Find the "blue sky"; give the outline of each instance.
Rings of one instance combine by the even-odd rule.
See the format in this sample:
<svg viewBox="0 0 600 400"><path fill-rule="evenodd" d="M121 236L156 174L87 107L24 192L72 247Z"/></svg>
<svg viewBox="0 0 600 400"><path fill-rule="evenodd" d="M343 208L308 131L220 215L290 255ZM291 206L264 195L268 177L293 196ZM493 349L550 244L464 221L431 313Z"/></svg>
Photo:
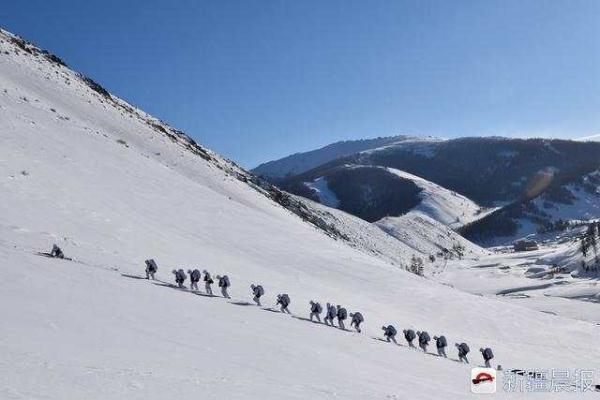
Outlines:
<svg viewBox="0 0 600 400"><path fill-rule="evenodd" d="M92 77L116 94L192 135L200 142L248 167L298 151L307 151L334 141L408 133L448 137L490 135L576 138L600 133L600 1L509 0L437 1L269 1L265 0L171 1L128 0L44 1L5 1L0 9L0 25L61 56L71 67Z"/></svg>

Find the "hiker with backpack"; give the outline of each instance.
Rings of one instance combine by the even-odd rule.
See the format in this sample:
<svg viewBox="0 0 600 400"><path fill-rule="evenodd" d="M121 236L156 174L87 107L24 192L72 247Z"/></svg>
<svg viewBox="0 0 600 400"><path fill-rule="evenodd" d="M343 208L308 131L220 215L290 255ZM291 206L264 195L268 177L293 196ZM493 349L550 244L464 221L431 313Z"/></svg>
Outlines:
<svg viewBox="0 0 600 400"><path fill-rule="evenodd" d="M175 276L175 280L179 288L183 288L184 287L183 284L187 277L183 269L175 270L176 269L172 270L172 272Z"/></svg>
<svg viewBox="0 0 600 400"><path fill-rule="evenodd" d="M187 271L190 277L191 284L189 289L199 291L198 284L201 278L201 274L199 270L197 269L192 270L194 271L190 270Z"/></svg>
<svg viewBox="0 0 600 400"><path fill-rule="evenodd" d="M347 310L339 305L337 305L336 310L336 315L338 320L338 324L340 329L345 330L345 326L343 321L347 319Z"/></svg>
<svg viewBox="0 0 600 400"><path fill-rule="evenodd" d="M396 344L398 344L395 338L397 332L394 326L393 325L390 325L386 326L382 326L382 328L381 328L384 332L384 336L388 342L392 341Z"/></svg>
<svg viewBox="0 0 600 400"><path fill-rule="evenodd" d="M337 316L337 312L336 307L332 305L329 303L327 303L327 311L326 315L324 319L325 324L328 325L334 326L333 319Z"/></svg>
<svg viewBox="0 0 600 400"><path fill-rule="evenodd" d="M288 307L291 302L289 295L284 293L285 294L280 294L277 296L277 300L276 305L281 305L280 312L285 313L291 314L291 313L288 309Z"/></svg>
<svg viewBox="0 0 600 400"><path fill-rule="evenodd" d="M459 362L463 362L463 361L468 364L469 362L467 358L467 354L468 354L470 350L468 345L464 342L459 344L455 342L455 346L457 347L458 352Z"/></svg>
<svg viewBox="0 0 600 400"><path fill-rule="evenodd" d="M404 335L405 339L408 343L409 347L414 348L415 348L413 341L416 337L415 331L411 329L407 329L409 330L403 330Z"/></svg>
<svg viewBox="0 0 600 400"><path fill-rule="evenodd" d="M479 349L482 354L485 363L485 367L487 368L491 368L491 366L490 362L494 357L492 350L488 347L489 348L481 348Z"/></svg>
<svg viewBox="0 0 600 400"><path fill-rule="evenodd" d="M50 257L64 259L64 254L63 252L58 245L54 244L53 245L52 249L49 255Z"/></svg>
<svg viewBox="0 0 600 400"><path fill-rule="evenodd" d="M262 286L260 285L251 284L251 289L254 295L253 300L257 305L257 306L261 306L260 299L260 297L264 295L264 290Z"/></svg>
<svg viewBox="0 0 600 400"><path fill-rule="evenodd" d="M158 269L156 262L152 259L150 259L145 261L146 269L145 268L146 275L146 279L150 279L155 280L155 276L154 276Z"/></svg>
<svg viewBox="0 0 600 400"><path fill-rule="evenodd" d="M316 318L319 323L321 322L320 315L322 312L322 307L319 302L311 301L309 302L310 306L310 318L309 316L310 321L313 321L313 316Z"/></svg>
<svg viewBox="0 0 600 400"><path fill-rule="evenodd" d="M434 340L436 341L436 345L437 351L439 356L444 356L442 357L447 358L447 357L445 350L446 346L447 348L447 342L445 336L441 335L442 336L434 336Z"/></svg>
<svg viewBox="0 0 600 400"><path fill-rule="evenodd" d="M364 318L360 312L349 313L351 320L351 328L353 325L358 333L360 333L361 332L360 325L364 320Z"/></svg>
<svg viewBox="0 0 600 400"><path fill-rule="evenodd" d="M205 283L205 290L208 295L213 296L212 290L211 286L214 282L209 272L203 269L204 277L203 279Z"/></svg>
<svg viewBox="0 0 600 400"><path fill-rule="evenodd" d="M425 331L419 332L419 331L415 334L417 334L419 343L419 347L426 353L428 344L429 344L430 338L429 334Z"/></svg>
<svg viewBox="0 0 600 400"><path fill-rule="evenodd" d="M221 292L224 298L230 299L230 297L227 290L230 286L230 282L228 276L226 275L221 276L217 275L218 283L219 287L221 288Z"/></svg>

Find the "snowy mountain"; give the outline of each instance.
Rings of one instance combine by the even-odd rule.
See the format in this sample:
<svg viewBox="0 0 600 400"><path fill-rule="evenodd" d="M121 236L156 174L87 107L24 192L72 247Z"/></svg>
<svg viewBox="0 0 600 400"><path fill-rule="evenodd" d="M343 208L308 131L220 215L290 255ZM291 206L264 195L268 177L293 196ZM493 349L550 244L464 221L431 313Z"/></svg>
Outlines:
<svg viewBox="0 0 600 400"><path fill-rule="evenodd" d="M400 265L407 270L413 256L428 260L431 256L439 258L439 262L447 258L462 257L473 259L478 259L489 254L489 252L467 240L447 226L419 212L411 212L399 217L385 217L373 223L369 223L342 211L332 209L319 203L315 203L305 200L312 211L318 214L329 223L335 226L342 232L352 232L352 238L351 245L364 249L368 249L396 265ZM400 254L401 257L389 257L390 254ZM394 253L389 249L396 249Z"/></svg>
<svg viewBox="0 0 600 400"><path fill-rule="evenodd" d="M0 398L95 399L249 399L367 399L461 399L470 398L470 367L482 363L477 349L483 345L494 348L495 361L506 368L594 368L597 364L597 325L571 317L568 307L557 317L492 296L477 296L407 272L396 265L416 251L369 223L282 192L261 181L162 122L105 91L99 84L68 69L61 60L2 30L0 40L0 268L4 275L0 283ZM388 324L445 334L450 344L465 341L471 345L471 365L456 363L454 347L446 359L373 339L381 337L381 325ZM171 288L172 268L198 268L230 276L232 300ZM361 335L305 321L310 299L341 304L366 316ZM270 311L276 293L289 293L293 317ZM142 280L143 261L151 256L159 263L158 282ZM266 290L263 309L251 305L250 283L261 283ZM35 253L48 250L56 242L73 261L45 258ZM556 393L550 398L572 398L574 393ZM498 398L513 398L509 393L497 393Z"/></svg>
<svg viewBox="0 0 600 400"><path fill-rule="evenodd" d="M494 137L480 137L443 140L427 138L383 146L331 161L299 175L275 181L285 187L301 178L306 181L322 175L322 170L350 164L380 166L397 169L420 177L463 195L480 204L491 206L512 202L522 197L541 172L550 170L554 171L554 179L558 181L569 180L594 171L598 168L598 160L600 156L600 142L583 142L553 139L514 139Z"/></svg>
<svg viewBox="0 0 600 400"><path fill-rule="evenodd" d="M427 180L397 169L387 168L387 170L400 177L412 181L422 189L419 194L421 198L420 203L409 212L423 214L445 225L456 228L480 218L489 211L484 209L466 197Z"/></svg>
<svg viewBox="0 0 600 400"><path fill-rule="evenodd" d="M581 220L600 217L595 202L596 172L599 166L600 143L562 140L489 138L463 138L448 140L423 139L398 142L367 150L331 161L298 175L271 180L285 190L342 209L369 221L375 221L386 216L400 216L419 205L423 196L418 194L419 190L407 176L418 176L421 181L436 185L449 193L455 193L471 203L484 205L488 211L475 215L458 205L450 203L450 213L443 205L424 202L422 207L431 207L425 214L456 229L475 221L475 229L471 227L464 231L468 238L484 245L509 243L516 238L547 229L551 225L562 224L563 214L570 219ZM382 171L374 172L379 167L403 172L395 181ZM480 223L476 222L498 206L504 207ZM527 215L521 219L524 210ZM582 196L583 190L589 193Z"/></svg>
<svg viewBox="0 0 600 400"><path fill-rule="evenodd" d="M390 168L355 165L345 165L327 171L313 181L302 183L312 191L311 196L320 203L329 207L338 208L372 222L384 231L404 243L419 255L436 255L441 256L457 247L464 249L464 254L471 256L480 256L486 252L452 230L483 217L493 209L485 210L465 197L426 180L405 172Z"/></svg>
<svg viewBox="0 0 600 400"><path fill-rule="evenodd" d="M404 242L409 242L412 247L425 254L443 256L444 252L458 249L461 256L465 255L470 256L484 254L480 248L458 234L453 230L482 217L493 210L485 210L467 198L424 179L402 171L386 167L386 170L404 179L410 180L421 189L419 193L420 203L403 215L394 217L388 216L376 221L375 224L391 235Z"/></svg>
<svg viewBox="0 0 600 400"><path fill-rule="evenodd" d="M502 207L461 229L462 233L470 239L485 245L500 245L510 243L516 240L525 238L545 241L561 235L566 231L579 226L587 221L599 219L600 215L600 172L597 170L581 176L577 176L567 181L550 184L548 188L541 193L531 198L526 198Z"/></svg>
<svg viewBox="0 0 600 400"><path fill-rule="evenodd" d="M285 188L331 207L338 208L372 222L387 216L399 216L411 211L418 212L453 228L458 228L481 217L490 211L483 208L464 196L412 174L392 168L355 164L345 164L331 168L321 167L311 176L301 175L294 180L287 181Z"/></svg>

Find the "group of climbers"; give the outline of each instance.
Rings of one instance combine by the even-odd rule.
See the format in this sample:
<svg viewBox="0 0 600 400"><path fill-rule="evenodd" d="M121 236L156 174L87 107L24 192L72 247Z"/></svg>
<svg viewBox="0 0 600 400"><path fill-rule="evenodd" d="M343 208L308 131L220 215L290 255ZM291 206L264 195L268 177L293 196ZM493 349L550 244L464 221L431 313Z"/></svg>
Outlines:
<svg viewBox="0 0 600 400"><path fill-rule="evenodd" d="M428 345L431 340L429 333L425 331L415 331L410 329L403 330L404 337L410 348L416 348L413 343L414 339L418 339L418 345L426 354ZM447 345L447 341L444 335L442 335L433 337L436 347L438 356L447 358L446 349ZM469 346L464 342L462 343L455 343L458 353L458 358L460 362L469 363L467 355L470 351ZM393 325L388 325L386 326L382 326L383 334L387 341L398 344L395 338L397 331ZM491 367L490 361L494 358L491 348L481 348L480 351L482 354L486 367Z"/></svg>
<svg viewBox="0 0 600 400"><path fill-rule="evenodd" d="M360 312L348 313L346 309L340 305L335 306L327 302L326 307L326 311L324 319L324 323L329 326L335 326L333 321L337 319L339 329L346 330L344 321L350 316L351 321L350 327L354 327L357 332L361 333L360 324L364 321L364 317ZM309 311L310 309L309 318L312 322L314 317L320 324L321 320L320 316L323 311L321 304L318 301L311 300L309 303Z"/></svg>
<svg viewBox="0 0 600 400"><path fill-rule="evenodd" d="M204 269L202 273L197 269L192 270L188 270L187 274L189 274L191 283L190 288L192 290L199 291L198 283L202 278L205 283L205 288L206 294L212 296L213 294L211 286L214 282L209 272ZM228 289L231 285L228 275L222 275L224 276L217 275L218 285L221 289L222 296L229 299ZM171 271L174 274L176 283L179 288L184 288L184 283L188 277L183 269L175 270L175 269ZM146 271L147 279L155 279L154 276L157 270L156 263L152 260L146 260Z"/></svg>
<svg viewBox="0 0 600 400"><path fill-rule="evenodd" d="M346 330L344 321L350 316L351 321L350 325L359 333L361 332L360 326L364 321L363 315L359 312L348 313L346 309L340 305L334 305L326 302L326 310L323 322L329 326L335 326L333 320L337 320L338 328ZM184 283L189 275L191 284L190 289L199 292L198 283L202 278L205 283L205 290L207 295L213 295L211 286L214 282L209 272L204 269L202 273L197 269L188 269L186 274L183 269L172 269L178 288L184 288ZM427 331L415 331L411 329L403 330L404 337L410 348L415 348L413 341L417 338L419 347L426 353L431 338ZM323 308L319 302L312 300L309 303L309 320L313 322L313 318L320 323ZM286 293L276 295L276 305L280 305L280 312L290 314L289 306L291 302L290 296ZM444 335L432 337L435 342L438 356L446 358L447 341ZM228 289L231 285L228 275L217 275L216 277L223 297L229 299ZM146 280L154 280L158 269L157 263L152 259L147 259L145 263ZM253 295L253 300L257 306L261 306L261 298L266 293L262 285L252 283L250 287ZM464 343L455 343L458 353L458 360L465 363L469 363L467 355L470 351L469 346ZM384 336L387 341L399 344L396 340L397 330L393 325L382 326ZM479 348L487 368L492 367L490 362L494 357L491 348ZM64 253L55 243L50 253L46 253L51 257L64 259Z"/></svg>
<svg viewBox="0 0 600 400"><path fill-rule="evenodd" d="M340 305L334 305L326 302L326 310L323 322L329 326L335 326L334 321L337 320L338 327L346 331L345 322L350 315L351 321L350 326L360 333L360 326L364 321L364 317L360 312L348 313L346 309ZM413 342L416 338L419 347L426 354L431 338L427 331L415 331L411 329L404 329L403 333L409 347L415 348ZM323 308L319 302L312 300L309 303L309 321L315 320L320 323ZM286 293L276 295L276 305L280 306L279 312L290 314L289 306L291 302L290 296ZM436 336L432 337L435 342L438 356L447 358L446 350L447 341L444 335ZM399 344L396 340L397 330L393 325L382 326L383 334L387 341ZM466 343L455 343L458 353L459 362L469 363L466 355L471 351ZM260 298L265 294L264 288L258 284L251 284L250 286L253 296L253 300L257 305L261 306ZM222 295L226 298L230 298L227 289L231 286L227 275L217 276ZM198 290L197 284L201 277L200 271L196 269L187 271L190 276L192 290ZM172 270L177 284L181 289L187 277L183 269ZM148 279L153 279L157 269L156 263L152 260L146 260L146 273ZM491 348L480 348L486 367L490 367L490 362L494 357ZM207 294L213 295L210 286L213 282L208 272L204 270L204 279Z"/></svg>

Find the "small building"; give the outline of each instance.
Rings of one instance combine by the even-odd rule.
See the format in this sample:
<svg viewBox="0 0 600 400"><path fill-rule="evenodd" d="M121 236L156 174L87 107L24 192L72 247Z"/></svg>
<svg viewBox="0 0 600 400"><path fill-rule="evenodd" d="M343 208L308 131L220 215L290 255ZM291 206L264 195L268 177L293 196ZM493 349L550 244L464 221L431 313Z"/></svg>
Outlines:
<svg viewBox="0 0 600 400"><path fill-rule="evenodd" d="M533 240L518 240L513 244L514 251L529 251L538 250L539 248L538 244Z"/></svg>

